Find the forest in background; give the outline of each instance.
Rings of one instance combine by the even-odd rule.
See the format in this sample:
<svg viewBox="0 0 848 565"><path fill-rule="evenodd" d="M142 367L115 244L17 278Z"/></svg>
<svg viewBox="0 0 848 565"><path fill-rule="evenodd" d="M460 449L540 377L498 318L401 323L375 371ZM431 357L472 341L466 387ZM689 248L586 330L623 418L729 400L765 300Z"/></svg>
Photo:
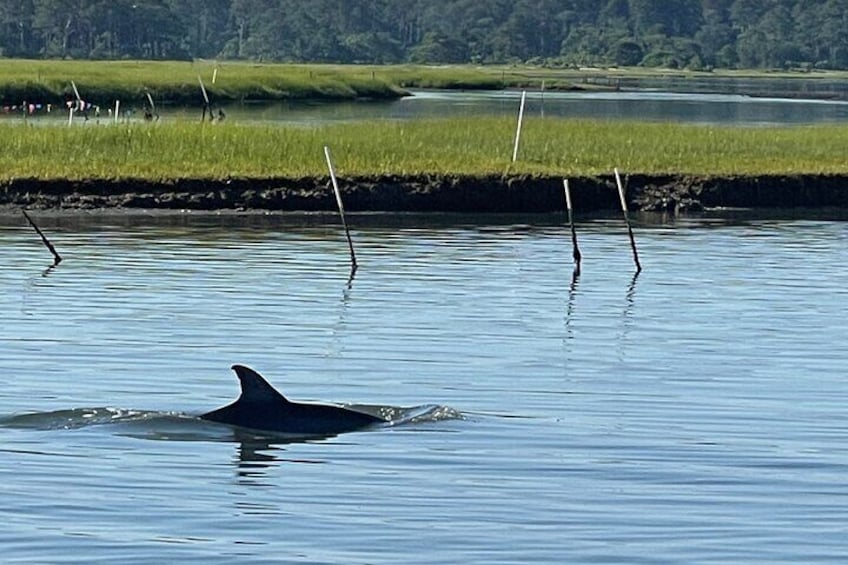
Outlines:
<svg viewBox="0 0 848 565"><path fill-rule="evenodd" d="M707 70L712 68L779 69L848 69L848 0L0 0L0 56L23 58L124 59L183 59L208 58L291 62L535 64L559 67L608 65L680 68Z"/></svg>

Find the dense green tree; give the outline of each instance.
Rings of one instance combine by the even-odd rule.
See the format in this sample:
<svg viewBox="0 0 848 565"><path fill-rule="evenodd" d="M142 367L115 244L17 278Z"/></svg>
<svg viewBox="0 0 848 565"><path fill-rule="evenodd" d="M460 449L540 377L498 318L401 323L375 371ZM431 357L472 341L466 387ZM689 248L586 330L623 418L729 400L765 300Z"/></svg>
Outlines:
<svg viewBox="0 0 848 565"><path fill-rule="evenodd" d="M629 15L636 35L646 35L659 33L670 36L693 36L700 27L703 9L700 0L676 0L672 8L666 0L629 0Z"/></svg>
<svg viewBox="0 0 848 565"><path fill-rule="evenodd" d="M428 32L419 44L412 48L410 55L410 61L417 63L425 63L433 61L439 61L449 63L462 63L467 61L465 50L466 44L454 37L450 37L439 32Z"/></svg>
<svg viewBox="0 0 848 565"><path fill-rule="evenodd" d="M612 56L613 61L616 65L627 66L636 66L644 59L644 51L640 44L630 39L624 39L615 44Z"/></svg>
<svg viewBox="0 0 848 565"><path fill-rule="evenodd" d="M0 55L23 56L30 54L33 50L33 32L32 28L34 9L32 0L19 0L15 2L0 2Z"/></svg>
<svg viewBox="0 0 848 565"><path fill-rule="evenodd" d="M822 9L822 23L821 34L826 44L827 56L826 60L829 67L843 69L848 68L848 0L827 0Z"/></svg>
<svg viewBox="0 0 848 565"><path fill-rule="evenodd" d="M726 8L716 4L709 8L705 7L703 14L703 23L694 36L694 40L701 45L702 55L706 64L712 67L719 66L732 66L736 63L729 63L722 53L726 56L727 51L722 51L735 43L735 34L728 20Z"/></svg>
<svg viewBox="0 0 848 565"><path fill-rule="evenodd" d="M169 0L165 3L170 11L178 21L179 28L185 30L180 43L182 49L194 57L211 58L219 55L230 36L230 9L232 2L228 0Z"/></svg>
<svg viewBox="0 0 848 565"><path fill-rule="evenodd" d="M547 62L552 64L708 67L757 67L848 68L848 0L198 0L0 0L0 56L99 58L228 58L289 61L386 63L390 62L461 63Z"/></svg>
<svg viewBox="0 0 848 565"><path fill-rule="evenodd" d="M765 10L775 0L735 0L731 5L729 9L729 14L730 20L734 27L743 32L755 27Z"/></svg>

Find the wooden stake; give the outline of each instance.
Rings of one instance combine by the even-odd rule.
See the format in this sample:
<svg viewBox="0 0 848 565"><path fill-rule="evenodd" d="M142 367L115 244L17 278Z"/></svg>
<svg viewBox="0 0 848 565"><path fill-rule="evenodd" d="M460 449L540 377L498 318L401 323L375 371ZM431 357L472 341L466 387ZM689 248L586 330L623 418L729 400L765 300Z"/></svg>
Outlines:
<svg viewBox="0 0 848 565"><path fill-rule="evenodd" d="M627 207L624 188L621 181L619 171L615 167L614 172L624 217L628 230L629 237L634 260L638 274L642 270L638 255L637 249Z"/></svg>
<svg viewBox="0 0 848 565"><path fill-rule="evenodd" d="M517 128L514 143L514 149L512 158L512 162L515 163L517 159L519 147L520 139L525 107L526 97L526 91L522 91Z"/></svg>
<svg viewBox="0 0 848 565"><path fill-rule="evenodd" d="M209 100L208 94L205 88L205 86L199 74L197 77L199 82L202 93L203 98L206 104L209 105L210 101Z"/></svg>
<svg viewBox="0 0 848 565"><path fill-rule="evenodd" d="M205 86L200 75L197 75L201 90L204 101L204 104L202 114L202 121L204 121L208 109L211 118L211 109L210 102L207 91L206 92Z"/></svg>
<svg viewBox="0 0 848 565"><path fill-rule="evenodd" d="M71 81L72 89L73 89L76 101L76 110L80 111L87 122L88 120L88 114L86 109L85 104L80 95L77 87L74 81ZM73 116L75 112L72 107L69 118L69 126L73 121Z"/></svg>
<svg viewBox="0 0 848 565"><path fill-rule="evenodd" d="M62 260L62 258L51 243L28 214L27 214L26 210L22 208L21 210L24 216L28 222L40 237L42 241L47 248L53 256L54 260L54 266L59 264Z"/></svg>
<svg viewBox="0 0 848 565"><path fill-rule="evenodd" d="M544 104L544 100L545 88L546 84L545 79L542 79L540 91L541 106L540 113L541 117L543 118L545 117Z"/></svg>
<svg viewBox="0 0 848 565"><path fill-rule="evenodd" d="M577 239L575 226L573 220L572 204L568 179L564 179L563 182L567 208L568 219L571 233L573 248L573 257L575 264L575 273L579 276L580 271L582 256L579 249Z"/></svg>
<svg viewBox="0 0 848 565"><path fill-rule="evenodd" d="M119 123L119 118L120 100L116 100L115 102L114 117L114 121L116 124Z"/></svg>
<svg viewBox="0 0 848 565"><path fill-rule="evenodd" d="M153 120L154 117L157 122L159 119L159 115L156 110L154 101L149 91L146 91L146 96L150 106L150 111L149 115L145 112L145 119Z"/></svg>
<svg viewBox="0 0 848 565"><path fill-rule="evenodd" d="M351 264L352 274L358 268L351 236L346 221L343 203L331 157L329 147L324 145L324 151L337 203L341 218L342 224L346 234L351 258Z"/></svg>

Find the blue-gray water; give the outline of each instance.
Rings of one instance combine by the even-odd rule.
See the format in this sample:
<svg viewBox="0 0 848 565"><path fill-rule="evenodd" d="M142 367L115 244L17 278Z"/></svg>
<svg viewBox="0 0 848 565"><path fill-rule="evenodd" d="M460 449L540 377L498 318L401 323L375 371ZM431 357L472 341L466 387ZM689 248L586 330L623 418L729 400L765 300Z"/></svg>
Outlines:
<svg viewBox="0 0 848 565"><path fill-rule="evenodd" d="M528 116L543 116L553 118L584 118L614 120L641 120L765 127L783 125L842 123L848 120L848 101L839 99L789 98L759 96L755 97L732 93L683 93L659 90L634 90L636 91L528 92L526 112ZM521 93L516 91L431 91L416 91L414 96L394 101L366 101L323 103L297 101L265 104L229 104L224 107L227 121L272 123L297 127L366 120L411 120L427 118L482 116L502 116L517 117ZM159 106L162 120L200 120L200 108L178 108ZM30 123L63 125L68 123L67 114L62 111L30 117ZM104 114L87 122L77 116L76 125L106 124L112 121ZM0 122L21 122L20 113L0 114ZM140 120L140 100L135 104L132 120ZM125 100L125 108L133 109L133 104Z"/></svg>
<svg viewBox="0 0 848 565"><path fill-rule="evenodd" d="M573 283L569 237L559 218L407 218L397 224L384 217L351 217L360 267L350 284L345 236L332 218L307 221L286 216L141 218L98 216L39 220L65 259L57 268L23 219L5 218L0 226L0 540L4 563L304 563L841 562L848 558L848 348L848 224L843 220L763 219L696 219L635 225L644 271L635 279L626 233L620 221L588 220L578 224L584 271ZM235 397L238 385L228 366L237 362L252 365L291 398L411 409L425 415L399 425L325 440L287 444L192 418Z"/></svg>

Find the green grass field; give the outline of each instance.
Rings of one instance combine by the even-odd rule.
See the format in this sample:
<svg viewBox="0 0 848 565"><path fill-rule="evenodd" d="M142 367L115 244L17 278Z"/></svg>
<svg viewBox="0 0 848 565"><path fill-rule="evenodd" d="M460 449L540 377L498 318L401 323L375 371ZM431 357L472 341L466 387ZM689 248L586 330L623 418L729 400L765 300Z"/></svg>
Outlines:
<svg viewBox="0 0 848 565"><path fill-rule="evenodd" d="M4 59L0 65L0 99L9 105L26 101L57 102L74 93L70 81L75 82L83 99L110 106L115 99L140 100L149 91L156 101L200 105L202 101L198 80L199 75L214 101L240 100L323 99L348 99L360 97L391 98L402 94L404 88L500 89L504 87L539 86L546 77L548 87L571 84L579 78L568 71L549 71L519 67L486 67L467 65L426 66L422 65L362 65L290 64L200 61L190 62L24 60Z"/></svg>
<svg viewBox="0 0 848 565"><path fill-rule="evenodd" d="M127 101L142 101L149 91L156 102L168 102L200 106L203 102L198 77L202 79L213 102L249 99L256 100L276 100L302 98L326 99L350 99L363 97L394 98L403 95L403 90L385 76L374 72L368 67L348 66L259 64L203 61L191 62L116 61L3 60L0 66L0 99L9 104L25 101L60 102L65 96L73 96L72 80L77 86L83 100L109 106L117 99Z"/></svg>
<svg viewBox="0 0 848 565"><path fill-rule="evenodd" d="M198 77L200 77L213 101L306 99L327 100L363 98L395 98L401 96L406 88L438 88L493 89L541 84L541 78L520 68L500 67L393 65L385 66L367 65L290 64L200 61L191 62L26 60L4 59L0 65L0 101L6 104L18 104L23 101L60 103L64 98L73 96L72 81L76 84L82 99L110 107L117 98L125 102L143 100L149 91L155 101L201 106L202 100ZM547 85L554 87L561 82L549 76Z"/></svg>
<svg viewBox="0 0 848 565"><path fill-rule="evenodd" d="M439 88L462 89L540 88L544 80L546 88L599 88L598 84L622 78L815 78L845 79L848 73L769 73L761 71L730 71L698 72L662 69L622 68L589 69L547 68L529 66L421 65L346 65L257 63L234 61L97 61L0 59L0 103L18 104L24 101L61 103L65 97L73 95L71 81L75 82L83 99L104 106L111 106L117 98L126 103L139 103L149 91L155 101L200 106L202 101L198 80L200 75L213 101L251 100L387 98L399 97L405 88Z"/></svg>
<svg viewBox="0 0 848 565"><path fill-rule="evenodd" d="M758 128L533 118L525 121L518 163L511 164L515 123L513 119L481 119L351 123L310 128L257 125L166 122L105 125L53 126L3 125L0 137L0 178L81 179L143 178L148 179L255 177L297 177L327 174L322 146L330 145L338 172L341 176L442 174L459 175L526 174L544 176L591 176L608 173L615 167L633 174L752 175L848 174L848 125Z"/></svg>

